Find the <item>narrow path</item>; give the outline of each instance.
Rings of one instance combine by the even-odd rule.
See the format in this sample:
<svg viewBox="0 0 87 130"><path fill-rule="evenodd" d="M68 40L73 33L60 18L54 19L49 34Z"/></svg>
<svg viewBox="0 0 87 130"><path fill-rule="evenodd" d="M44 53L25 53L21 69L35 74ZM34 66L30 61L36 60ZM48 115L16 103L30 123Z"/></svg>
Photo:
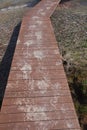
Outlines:
<svg viewBox="0 0 87 130"><path fill-rule="evenodd" d="M54 35L53 28L51 24L50 17L53 12L55 8L59 2L58 0L42 0L39 4L34 7L31 11L27 13L23 20L20 31L14 56L12 63L11 69L6 90L2 107L0 115L0 130L80 130L79 124L77 118L70 93L69 87L68 86L66 76L63 67L61 58L59 52L56 40Z"/></svg>

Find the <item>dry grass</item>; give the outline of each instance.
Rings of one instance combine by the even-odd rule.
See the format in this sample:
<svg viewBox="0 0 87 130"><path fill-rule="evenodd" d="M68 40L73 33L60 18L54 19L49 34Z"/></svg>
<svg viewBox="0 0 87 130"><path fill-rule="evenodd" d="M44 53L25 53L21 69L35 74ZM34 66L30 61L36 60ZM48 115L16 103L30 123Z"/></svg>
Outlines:
<svg viewBox="0 0 87 130"><path fill-rule="evenodd" d="M72 0L70 1L65 3L59 6L58 7L54 13L52 17L52 20L55 32L56 38L57 39L60 50L60 52L66 62L63 63L65 63L64 66L66 71L68 82L69 83L72 95L76 108L77 112L79 116L81 127L82 125L83 130L87 130L87 2L86 0L82 0L86 2L86 5L82 4L80 4L81 0Z"/></svg>
<svg viewBox="0 0 87 130"><path fill-rule="evenodd" d="M60 6L62 7L58 7L54 13L52 19L55 31L56 37L58 41L60 49L61 55L64 56L64 57L68 63L73 64L74 64L74 66L82 68L87 66L87 8L84 8L86 7L79 5L81 4L75 2L71 2L71 5L70 2L66 4L62 5Z"/></svg>

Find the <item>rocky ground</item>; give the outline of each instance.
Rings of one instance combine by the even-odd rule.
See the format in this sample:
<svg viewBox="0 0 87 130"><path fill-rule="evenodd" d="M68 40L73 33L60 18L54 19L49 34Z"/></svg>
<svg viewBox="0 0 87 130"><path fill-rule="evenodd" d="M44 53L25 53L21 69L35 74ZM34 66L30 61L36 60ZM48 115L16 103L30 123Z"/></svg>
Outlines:
<svg viewBox="0 0 87 130"><path fill-rule="evenodd" d="M87 0L62 0L62 1L58 7L57 8L52 17L52 21L55 33L59 48L60 48L60 52L63 58L63 61L65 69L68 79L69 84L75 105L80 122L81 125L84 130L87 130Z"/></svg>
<svg viewBox="0 0 87 130"><path fill-rule="evenodd" d="M10 10L3 12L1 10L0 15L0 62L4 54L8 44L10 40L12 34L15 27L16 25L17 27L17 25L22 19L22 18L27 10L29 9L27 8L22 8L24 9L20 8L22 9L11 10L10 12Z"/></svg>
<svg viewBox="0 0 87 130"><path fill-rule="evenodd" d="M9 7L10 6L17 6L15 5L19 6L17 5L22 5L32 1L33 0L0 0L0 9Z"/></svg>

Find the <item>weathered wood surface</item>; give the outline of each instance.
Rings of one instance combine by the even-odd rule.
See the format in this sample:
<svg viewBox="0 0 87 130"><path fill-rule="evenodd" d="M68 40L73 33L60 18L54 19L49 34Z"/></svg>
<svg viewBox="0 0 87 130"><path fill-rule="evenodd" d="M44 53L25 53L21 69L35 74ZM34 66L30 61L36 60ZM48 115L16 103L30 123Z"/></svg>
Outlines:
<svg viewBox="0 0 87 130"><path fill-rule="evenodd" d="M50 19L50 17L59 2L58 0L43 0L30 11L29 11L23 19L19 35L15 52L8 81L2 107L0 114L0 130L80 130L80 129L76 113L74 107L69 88L67 82L66 76L64 71L60 54L58 48L52 25Z"/></svg>

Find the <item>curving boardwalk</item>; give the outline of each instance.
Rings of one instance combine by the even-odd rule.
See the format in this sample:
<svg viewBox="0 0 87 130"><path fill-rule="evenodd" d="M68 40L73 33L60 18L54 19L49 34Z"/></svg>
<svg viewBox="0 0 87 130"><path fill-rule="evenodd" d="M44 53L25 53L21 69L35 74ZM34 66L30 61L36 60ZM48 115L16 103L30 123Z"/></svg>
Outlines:
<svg viewBox="0 0 87 130"><path fill-rule="evenodd" d="M0 130L80 130L80 128L77 117L74 107L69 88L67 82L66 76L63 67L62 62L57 45L57 42L54 35L53 28L51 24L50 17L52 14L55 8L59 2L58 0L42 0L41 2L34 7L31 11L27 13L23 20L20 31L14 56L8 81L2 107L0 114Z"/></svg>

